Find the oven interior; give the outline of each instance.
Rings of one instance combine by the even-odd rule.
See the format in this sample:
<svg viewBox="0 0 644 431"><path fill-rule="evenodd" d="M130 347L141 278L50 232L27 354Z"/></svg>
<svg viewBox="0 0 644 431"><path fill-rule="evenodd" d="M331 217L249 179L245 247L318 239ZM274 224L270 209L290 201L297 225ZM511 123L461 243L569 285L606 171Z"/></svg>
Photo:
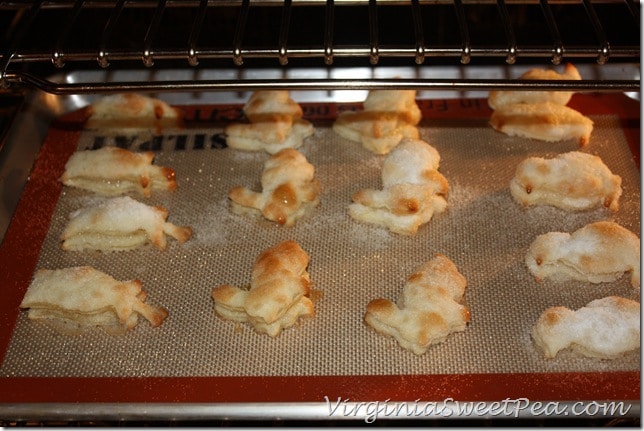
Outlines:
<svg viewBox="0 0 644 431"><path fill-rule="evenodd" d="M272 1L268 0L222 1L152 1L6 1L0 2L0 24L3 29L0 67L2 88L26 85L57 94L74 94L97 91L114 91L120 83L115 81L109 86L78 82L74 86L51 82L47 77L73 69L95 69L104 70L177 68L198 70L279 68L283 72L299 67L325 69L400 66L430 68L438 66L505 66L535 63L557 65L563 62L604 64L639 63L640 5L633 0L475 1L341 1ZM287 85L291 88L355 88L359 83L288 82L280 77L269 81L271 86ZM231 83L224 77L216 76L194 86L198 91L221 90ZM611 89L608 83L595 82L599 89ZM449 82L452 87L460 82L454 75ZM414 84L419 88L429 84L420 80ZM466 85L482 87L478 79ZM345 79L364 78L349 73ZM580 82L580 89L593 89ZM178 82L167 82L181 89ZM378 84L361 84L370 87Z"/></svg>
<svg viewBox="0 0 644 431"><path fill-rule="evenodd" d="M12 158L12 169L3 164L5 197L0 231L4 233L38 145L51 117L88 104L101 93L131 91L148 92L175 104L239 102L252 91L267 88L297 91L299 100L333 101L362 101L370 88L411 88L419 91L419 99L484 97L490 89L530 88L625 92L639 98L640 3L632 0L497 0L329 1L313 0L248 0L236 1L190 0L90 0L0 1L0 86L2 118L0 131L1 159ZM571 61L582 70L582 81L545 83L515 80L525 68L555 66ZM40 134L28 140L36 145L30 148L23 138L11 138L10 131L18 113L25 110L25 100L42 115L18 120L33 123L23 129ZM22 141L19 151L10 148L15 139Z"/></svg>

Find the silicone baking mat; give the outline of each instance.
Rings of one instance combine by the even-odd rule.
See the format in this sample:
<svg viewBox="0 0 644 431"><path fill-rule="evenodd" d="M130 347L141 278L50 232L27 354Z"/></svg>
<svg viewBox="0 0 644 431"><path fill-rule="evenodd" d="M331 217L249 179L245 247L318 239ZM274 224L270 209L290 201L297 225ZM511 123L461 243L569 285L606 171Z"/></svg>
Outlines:
<svg viewBox="0 0 644 431"><path fill-rule="evenodd" d="M352 220L346 211L354 192L364 188L380 189L380 167L385 156L374 155L357 144L342 139L330 129L334 116L343 109L360 109L355 105L302 105L316 129L300 150L315 167L321 187L320 204L310 216L286 228L259 218L232 214L226 192L238 184L260 191L259 179L268 154L243 152L226 148L222 125L241 118L240 106L185 107L186 129L165 130L163 135L118 136L79 130L80 113L69 114L52 127L2 251L6 255L25 254L32 267L19 269L3 264L2 270L15 285L3 284L3 290L13 289L11 304L3 309L4 350L0 379L10 382L76 381L108 386L133 379L152 386L161 379L174 385L194 377L217 383L225 400L226 385L242 387L247 378L282 378L308 390L282 396L298 398L325 378L367 378L378 394L392 395L388 379L406 376L434 376L449 394L459 393L462 379L488 381L500 376L520 376L526 391L532 378L604 382L600 394L609 391L614 398L630 397L639 392L620 393L623 382L639 381L639 350L611 361L585 358L564 351L553 359L545 360L530 338L531 327L544 309L559 304L575 309L603 296L616 295L639 300L639 292L631 287L627 276L610 284L534 282L523 261L528 246L537 235L551 231L573 231L593 221L608 219L640 234L640 179L636 136L621 105L632 102L620 95L576 95L572 104L596 122L590 144L581 151L599 155L612 171L622 177L623 194L617 214L601 209L572 214L552 207L523 208L513 201L508 186L518 162L530 156L549 157L579 148L572 142L548 143L505 136L489 128L486 100L422 100L421 138L437 149L441 156L440 172L449 180L448 211L437 215L414 236L404 236ZM106 145L156 151L155 164L172 167L177 174L178 190L137 200L169 209L169 222L193 227L193 238L183 245L171 240L165 252L149 247L133 251L112 253L61 251L59 238L71 212L100 198L80 190L61 187L57 180L68 156L75 150ZM31 321L17 307L36 268L54 269L88 264L121 280L140 279L151 303L169 308L170 316L158 329L143 322L127 335L115 336L96 330L77 336L62 336L45 325ZM362 323L366 304L376 298L397 299L408 275L438 252L449 256L468 281L464 300L472 315L466 331L453 334L420 357L399 347L394 340L378 334ZM215 315L210 290L219 284L248 285L253 262L261 251L285 239L296 240L311 257L309 269L316 313L274 339L254 331L248 326L223 320ZM556 399L566 391L550 394ZM24 247L31 241L38 247Z"/></svg>

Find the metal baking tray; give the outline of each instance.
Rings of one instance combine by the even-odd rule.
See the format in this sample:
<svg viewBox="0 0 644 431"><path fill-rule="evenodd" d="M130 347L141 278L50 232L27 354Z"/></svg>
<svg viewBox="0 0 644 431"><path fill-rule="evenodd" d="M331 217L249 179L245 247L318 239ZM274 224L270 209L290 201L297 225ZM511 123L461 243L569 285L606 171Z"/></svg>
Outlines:
<svg viewBox="0 0 644 431"><path fill-rule="evenodd" d="M488 111L483 94L418 94L424 117L420 133L442 153L441 171L451 182L450 211L434 219L413 238L403 238L348 220L342 206L358 188L377 187L380 157L337 140L329 128L338 111L357 108L366 92L300 92L293 94L316 127L315 139L302 150L315 165L324 189L318 215L290 230L227 214L225 194L231 185L256 185L264 154L236 154L220 146L221 125L238 118L247 93L160 95L185 110L188 127L151 141L149 136L130 143L137 149L156 141L159 163L176 167L180 186L176 195L160 198L175 218L195 227L194 243L174 244L162 256L150 249L136 255L67 256L56 249L56 235L69 209L87 197L63 188L57 180L67 158L77 147L90 146L106 137L80 132L80 112L93 96L63 98L40 93L30 96L26 111L19 113L4 150L21 155L30 172L0 249L3 301L0 305L0 382L7 390L0 395L0 420L311 419L421 419L561 417L640 417L640 352L612 362L566 356L545 362L529 344L529 324L546 304L579 307L595 296L611 293L640 299L625 280L600 286L538 286L526 275L521 256L532 236L549 228L571 230L591 220L609 217L640 232L639 102L621 93L576 94L572 105L596 121L592 143L586 151L597 153L625 180L621 211L612 216L600 211L570 215L552 209L524 210L514 206L506 186L513 165L526 156L576 149L568 143L546 144L505 137L487 126ZM170 308L172 318L158 329L141 327L121 339L95 336L67 339L31 325L17 307L36 267L44 265L61 265L85 260L123 274L134 272L143 278L151 299ZM223 282L242 284L259 249L286 236L298 238L311 255L311 278L322 295L316 305L317 315L274 340L215 318L207 289ZM400 349L395 343L368 330L360 321L365 304L377 296L395 299L410 272L434 252L444 252L455 261L469 281L466 297L473 319L468 329L419 357ZM161 268L169 267L176 276L168 278ZM187 136L178 152L179 135ZM232 225L237 238L227 235Z"/></svg>

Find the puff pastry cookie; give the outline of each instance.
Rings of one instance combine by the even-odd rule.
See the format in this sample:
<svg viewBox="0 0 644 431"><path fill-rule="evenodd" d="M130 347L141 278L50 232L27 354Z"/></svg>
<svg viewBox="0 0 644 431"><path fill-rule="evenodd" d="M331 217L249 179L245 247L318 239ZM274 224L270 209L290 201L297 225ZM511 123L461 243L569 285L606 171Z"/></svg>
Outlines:
<svg viewBox="0 0 644 431"><path fill-rule="evenodd" d="M401 347L419 355L425 353L431 345L443 342L453 332L464 331L470 319L470 311L465 305L461 304L467 283L465 278L448 257L438 254L419 268L407 280L397 304L382 298L370 301L363 320L380 334L395 338Z"/></svg>
<svg viewBox="0 0 644 431"><path fill-rule="evenodd" d="M284 90L277 90L273 91L260 91L253 93L243 109L244 112L250 123L234 123L227 126L224 131L227 136L226 141L228 146L235 149L250 151L265 151L272 155L286 148L299 148L303 143L305 139L313 134L313 125L302 118L303 114L301 107L289 97L289 92Z"/></svg>
<svg viewBox="0 0 644 431"><path fill-rule="evenodd" d="M586 210L603 206L614 212L619 209L619 199L622 193L621 182L621 177L613 174L598 156L575 151L562 154L550 159L539 157L531 157L523 161L518 165L515 175L510 183L511 194L516 201L523 205L550 205L569 211Z"/></svg>
<svg viewBox="0 0 644 431"><path fill-rule="evenodd" d="M581 148L586 146L589 142L594 125L593 121L579 112L567 106L574 92L569 91L493 91L489 93L488 104L494 111L490 119L490 125L496 130L510 136L515 136L551 142L569 140L576 140ZM522 75L519 79L552 80L580 80L581 76L576 68L569 63L561 74L551 70L533 69Z"/></svg>
<svg viewBox="0 0 644 431"><path fill-rule="evenodd" d="M353 203L348 206L349 215L356 220L385 227L395 233L409 235L415 234L420 226L428 222L435 214L443 212L447 206L446 199L449 187L447 179L438 171L440 156L437 150L422 140L405 139L384 159L382 170L383 190L363 189L354 194Z"/></svg>
<svg viewBox="0 0 644 431"><path fill-rule="evenodd" d="M84 207L71 213L69 221L61 236L63 249L75 251L90 250L115 251L134 249L150 243L157 248L164 250L167 246L166 234L182 243L188 240L192 234L191 227L180 227L166 221L169 212L164 208L148 206L129 197L125 196L100 201L95 204Z"/></svg>
<svg viewBox="0 0 644 431"><path fill-rule="evenodd" d="M156 190L165 191L176 189L175 172L172 168L153 165L154 152L134 152L116 147L103 147L96 150L89 150L77 151L70 157L65 166L65 171L60 179L62 183L68 186L80 188L102 195L109 196L134 193L148 197Z"/></svg>
<svg viewBox="0 0 644 431"><path fill-rule="evenodd" d="M567 140L575 140L582 148L589 143L594 124L592 120L570 107L549 102L542 103L505 105L494 111L490 119L491 126L496 130L508 135L534 139L551 142Z"/></svg>
<svg viewBox="0 0 644 431"><path fill-rule="evenodd" d="M635 301L615 296L610 296L601 299L593 300L584 307L574 311L562 306L548 308L542 313L532 330L532 337L537 345L543 352L546 358L554 358L561 350L570 349L585 356L607 359L614 359L630 351L640 349L640 303Z"/></svg>
<svg viewBox="0 0 644 431"><path fill-rule="evenodd" d="M135 93L124 93L104 96L88 107L89 116L85 125L86 129L100 130L104 132L125 133L151 132L159 134L166 128L175 128L182 127L183 123L182 114L180 110L159 99Z"/></svg>
<svg viewBox="0 0 644 431"><path fill-rule="evenodd" d="M608 221L599 221L587 225L570 234L565 232L550 232L539 236L532 242L526 255L525 261L528 269L538 282L547 278L557 281L576 280L594 283L611 282L621 278L625 272L631 272L631 285L638 289L640 285L640 242L638 236L614 222Z"/></svg>
<svg viewBox="0 0 644 431"><path fill-rule="evenodd" d="M259 213L268 220L287 226L291 226L299 219L307 214L319 204L319 184L315 176L315 169L300 152L294 149L285 149L270 157L265 163L261 178L262 191L258 193L240 185L230 190L229 195L232 211L238 214Z"/></svg>
<svg viewBox="0 0 644 431"><path fill-rule="evenodd" d="M536 103L549 102L561 105L567 105L575 92L569 91L536 91L504 90L502 91L490 91L488 99L489 106L494 110L501 108L503 106L524 103L532 104ZM531 80L581 80L581 75L575 66L571 63L567 63L562 73L553 70L536 68L528 71L521 75L518 79Z"/></svg>
<svg viewBox="0 0 644 431"><path fill-rule="evenodd" d="M405 138L419 139L419 132L417 126L423 116L415 100L416 90L371 90L363 104L363 110L354 112L348 111L340 113L332 127L337 134L351 141L360 143L367 149L376 154L387 154Z"/></svg>
<svg viewBox="0 0 644 431"><path fill-rule="evenodd" d="M131 329L137 325L139 316L143 317L154 327L160 326L169 314L165 308L144 303L147 295L142 289L140 280L118 281L109 275L88 266L82 266L55 270L41 269L37 271L19 307L28 309L28 318L33 319L43 319L60 323L59 329L65 328L71 332L80 331L92 327L99 327L113 333Z"/></svg>
<svg viewBox="0 0 644 431"><path fill-rule="evenodd" d="M309 296L310 280L307 270L310 256L294 241L285 241L263 251L256 260L252 270L250 288L244 289L229 285L222 285L214 288L211 293L216 313L224 319L248 323L258 332L267 334L272 337L278 336L283 329L293 326L301 317L314 315L314 306Z"/></svg>

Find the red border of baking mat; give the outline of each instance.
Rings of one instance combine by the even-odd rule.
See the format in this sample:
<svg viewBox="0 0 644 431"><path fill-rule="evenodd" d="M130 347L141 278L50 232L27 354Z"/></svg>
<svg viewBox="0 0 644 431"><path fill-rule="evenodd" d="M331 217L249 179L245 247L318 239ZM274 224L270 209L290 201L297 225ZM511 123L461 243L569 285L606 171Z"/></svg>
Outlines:
<svg viewBox="0 0 644 431"><path fill-rule="evenodd" d="M408 375L233 377L125 377L121 378L43 377L0 377L0 403L148 402L221 403L266 402L321 402L325 400L348 399L352 401L387 401L433 400L486 401L526 398L532 401L640 400L640 371L629 372L482 374ZM0 302L0 362L4 359L19 312L19 305L32 277L62 186L56 179L63 173L66 160L75 150L84 114L81 110L62 117L51 126L0 248L0 274L2 298ZM640 155L640 103L621 94L576 94L569 105L589 115L618 114L638 168ZM484 99L451 100L418 100L425 119L440 118L484 118L492 114ZM187 127L239 116L240 106L185 107ZM342 110L359 108L359 104L350 105L302 103L306 118L313 120L331 120Z"/></svg>

